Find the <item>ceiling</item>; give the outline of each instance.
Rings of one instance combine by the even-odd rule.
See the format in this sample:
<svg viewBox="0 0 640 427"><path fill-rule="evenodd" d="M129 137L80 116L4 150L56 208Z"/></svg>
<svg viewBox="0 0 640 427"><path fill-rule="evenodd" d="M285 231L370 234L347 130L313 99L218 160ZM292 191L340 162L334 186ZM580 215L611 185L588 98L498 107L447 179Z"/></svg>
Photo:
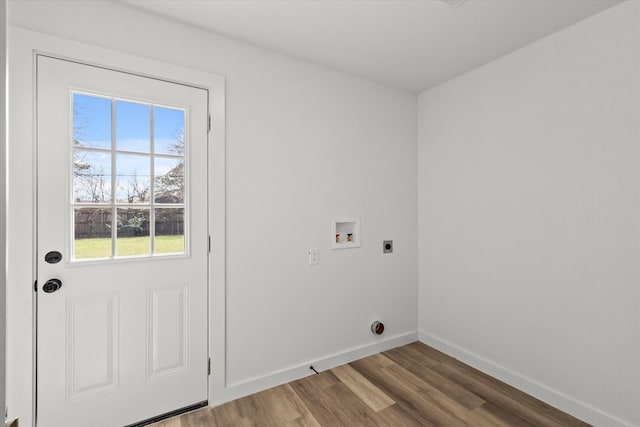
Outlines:
<svg viewBox="0 0 640 427"><path fill-rule="evenodd" d="M270 49L285 54L411 92L418 92L432 87L597 13L623 0L125 0L129 5L172 18L209 31Z"/></svg>

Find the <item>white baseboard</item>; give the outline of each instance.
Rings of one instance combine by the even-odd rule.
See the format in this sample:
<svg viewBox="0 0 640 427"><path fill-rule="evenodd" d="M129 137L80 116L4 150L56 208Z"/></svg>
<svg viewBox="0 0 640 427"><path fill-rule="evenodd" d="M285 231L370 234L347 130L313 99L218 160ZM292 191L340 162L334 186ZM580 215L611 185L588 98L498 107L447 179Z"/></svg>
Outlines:
<svg viewBox="0 0 640 427"><path fill-rule="evenodd" d="M494 362L438 337L420 330L419 337L420 341L485 373L559 409L595 426L620 427L634 427L631 423L624 421L556 390L550 388L534 380L510 370Z"/></svg>
<svg viewBox="0 0 640 427"><path fill-rule="evenodd" d="M313 373L308 366L313 365L316 370L321 371L329 369L381 352L417 341L419 336L417 332L408 333L378 340L374 343L348 349L343 352L308 361L299 365L240 382L228 384L224 391L218 393L210 400L209 405L214 406L273 387L308 376Z"/></svg>

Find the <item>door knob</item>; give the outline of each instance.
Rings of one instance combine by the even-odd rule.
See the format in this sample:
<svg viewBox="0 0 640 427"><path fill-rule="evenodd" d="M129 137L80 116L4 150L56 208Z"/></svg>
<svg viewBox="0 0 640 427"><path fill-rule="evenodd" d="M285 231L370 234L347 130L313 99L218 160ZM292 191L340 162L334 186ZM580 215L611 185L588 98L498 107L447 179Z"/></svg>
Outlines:
<svg viewBox="0 0 640 427"><path fill-rule="evenodd" d="M43 286L43 291L46 293L51 293L55 292L61 288L62 284L61 280L57 279L49 279Z"/></svg>

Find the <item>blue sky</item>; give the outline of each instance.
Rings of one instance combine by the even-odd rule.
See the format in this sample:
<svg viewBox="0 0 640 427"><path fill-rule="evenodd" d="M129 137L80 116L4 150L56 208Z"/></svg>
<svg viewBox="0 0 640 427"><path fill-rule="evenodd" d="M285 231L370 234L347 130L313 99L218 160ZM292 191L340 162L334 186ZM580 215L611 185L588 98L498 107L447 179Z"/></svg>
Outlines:
<svg viewBox="0 0 640 427"><path fill-rule="evenodd" d="M112 135L112 114L111 109L112 99L75 93L73 97L74 109L74 140L80 140L82 146L110 150ZM123 150L148 154L150 150L151 120L151 106L147 104L116 100L115 128L116 132L116 150ZM177 154L171 151L171 147L184 132L184 111L170 108L154 107L154 146L156 154ZM125 194L122 190L132 176L136 175L140 184L149 183L151 159L148 155L141 155L118 153L116 157L117 191L116 198L121 201ZM93 164L93 173L104 174L106 183L110 186L111 157L109 153L91 151L75 150L85 163ZM179 163L181 159L155 158L154 165L156 176L165 174Z"/></svg>
<svg viewBox="0 0 640 427"><path fill-rule="evenodd" d="M109 149L111 145L111 99L81 94L74 94L74 139L79 139L83 141L83 145L92 147ZM116 148L130 151L149 152L150 129L150 105L117 100L116 105ZM168 149L168 145L174 142L184 129L184 111L180 110L161 107L154 107L154 131L155 153L160 154L174 154Z"/></svg>

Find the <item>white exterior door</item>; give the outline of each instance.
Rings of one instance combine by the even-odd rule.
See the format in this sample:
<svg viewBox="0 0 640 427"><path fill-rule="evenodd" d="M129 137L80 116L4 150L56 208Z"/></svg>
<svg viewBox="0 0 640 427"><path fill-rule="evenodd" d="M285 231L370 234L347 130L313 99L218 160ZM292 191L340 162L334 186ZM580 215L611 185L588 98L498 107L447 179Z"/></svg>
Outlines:
<svg viewBox="0 0 640 427"><path fill-rule="evenodd" d="M43 427L72 426L124 426L206 401L208 380L207 327L207 140L208 92L202 89L38 55L37 64L37 376L37 425Z"/></svg>

